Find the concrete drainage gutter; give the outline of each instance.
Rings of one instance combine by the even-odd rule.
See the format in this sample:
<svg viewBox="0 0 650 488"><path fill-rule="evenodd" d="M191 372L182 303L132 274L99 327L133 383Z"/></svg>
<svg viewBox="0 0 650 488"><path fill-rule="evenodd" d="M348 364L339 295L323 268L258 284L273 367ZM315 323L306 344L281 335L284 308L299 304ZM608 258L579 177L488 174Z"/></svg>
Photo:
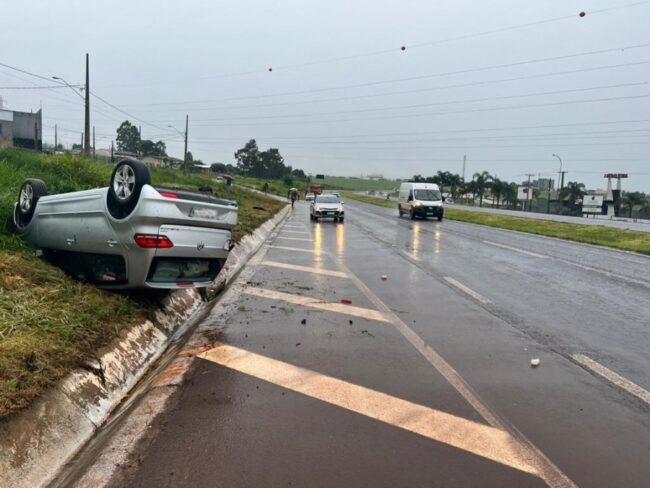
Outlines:
<svg viewBox="0 0 650 488"><path fill-rule="evenodd" d="M24 411L0 422L0 487L40 487L49 484L65 464L74 457L103 424L109 416L168 347L175 333L205 308L197 290L182 290L170 294L153 321L147 321L125 331L108 346L99 352L97 360L87 364L87 368L74 371ZM278 224L287 217L290 208L286 207L250 234L244 237L231 252L226 264L216 280L212 290L219 291L227 286L245 265L249 259L261 246Z"/></svg>

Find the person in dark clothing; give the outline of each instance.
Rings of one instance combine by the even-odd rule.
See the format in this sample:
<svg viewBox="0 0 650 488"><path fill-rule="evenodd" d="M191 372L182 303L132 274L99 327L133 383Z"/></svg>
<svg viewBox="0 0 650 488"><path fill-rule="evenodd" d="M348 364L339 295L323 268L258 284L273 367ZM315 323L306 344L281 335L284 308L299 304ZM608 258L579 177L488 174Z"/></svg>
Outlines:
<svg viewBox="0 0 650 488"><path fill-rule="evenodd" d="M294 207L294 203L296 199L297 201L298 195L297 191L294 190L290 192L290 196L292 208Z"/></svg>

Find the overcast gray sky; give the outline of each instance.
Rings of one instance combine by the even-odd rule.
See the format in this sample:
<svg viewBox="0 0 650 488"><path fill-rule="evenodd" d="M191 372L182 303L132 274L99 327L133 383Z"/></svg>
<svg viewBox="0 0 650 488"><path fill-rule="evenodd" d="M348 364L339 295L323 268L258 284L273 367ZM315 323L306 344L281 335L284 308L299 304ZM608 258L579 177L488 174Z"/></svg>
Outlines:
<svg viewBox="0 0 650 488"><path fill-rule="evenodd" d="M142 128L143 138L166 141L170 155L182 156L182 138L167 125L183 130L185 115L189 113L189 150L206 162L233 162L233 152L253 137L262 148L278 147L288 164L308 172L344 175L379 173L392 178L434 174L438 169L461 173L463 155L467 155L466 177L481 169L513 181L521 181L526 173L558 176L559 163L552 153L562 156L567 181L580 180L592 188L604 186L603 172L630 172L624 188L650 192L650 1L620 0L447 0L340 0L138 1L114 0L110 2L23 0L1 10L0 62L48 77L59 76L74 84L84 81L84 53L91 54L91 91L138 119L128 117L93 98L91 120L98 133L97 147L108 147L119 123L127 118ZM68 88L45 90L0 90L9 110L44 109L44 139L53 143L55 122L64 143L78 142L83 125L83 110L79 100ZM42 85L49 83L0 66L0 87Z"/></svg>

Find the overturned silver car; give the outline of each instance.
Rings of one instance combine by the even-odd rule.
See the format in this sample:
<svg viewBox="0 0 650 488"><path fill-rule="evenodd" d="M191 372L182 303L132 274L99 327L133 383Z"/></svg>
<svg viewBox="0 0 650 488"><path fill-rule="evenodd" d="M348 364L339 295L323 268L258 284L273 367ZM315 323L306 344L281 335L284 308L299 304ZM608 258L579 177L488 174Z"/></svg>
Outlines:
<svg viewBox="0 0 650 488"><path fill-rule="evenodd" d="M149 171L142 162L132 159L124 159L117 164L112 174L109 187L47 196L47 187L42 180L28 179L22 184L14 211L14 222L19 232L32 244L43 251L46 258L76 278L102 286L116 289L145 287L163 288L205 287L210 285L223 266L232 247L232 231L236 224L238 208L236 202L218 198L207 192L196 192L151 186Z"/></svg>

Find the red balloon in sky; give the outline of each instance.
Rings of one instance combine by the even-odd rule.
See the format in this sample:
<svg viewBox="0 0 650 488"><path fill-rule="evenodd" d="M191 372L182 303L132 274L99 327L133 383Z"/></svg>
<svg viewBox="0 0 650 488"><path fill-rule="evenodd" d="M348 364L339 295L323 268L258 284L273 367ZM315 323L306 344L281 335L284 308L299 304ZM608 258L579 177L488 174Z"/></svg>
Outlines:
<svg viewBox="0 0 650 488"><path fill-rule="evenodd" d="M586 12L582 11L579 13L580 18L581 17L585 17L586 16Z"/></svg>

